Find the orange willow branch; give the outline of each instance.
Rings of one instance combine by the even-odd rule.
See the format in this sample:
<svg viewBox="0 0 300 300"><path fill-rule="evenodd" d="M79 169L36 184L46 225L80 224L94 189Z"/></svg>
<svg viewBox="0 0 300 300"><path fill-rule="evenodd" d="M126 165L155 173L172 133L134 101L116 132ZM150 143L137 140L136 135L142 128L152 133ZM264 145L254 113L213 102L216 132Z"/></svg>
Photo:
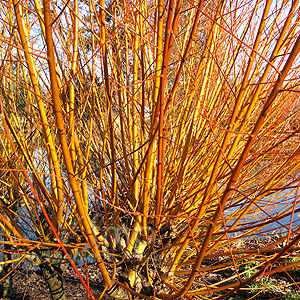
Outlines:
<svg viewBox="0 0 300 300"><path fill-rule="evenodd" d="M207 232L200 251L197 257L195 265L194 265L189 278L182 289L177 293L172 295L164 294L160 294L159 298L168 300L169 299L175 299L184 296L188 291L190 287L194 281L206 252L216 225L223 210L227 200L230 196L232 192L232 188L237 180L241 170L247 158L251 148L263 124L267 114L274 100L296 57L300 50L300 35L297 39L289 57L288 58L285 65L283 69L280 73L277 80L275 85L264 106L256 123L254 128L242 153L228 183L225 191L215 212L212 220L212 224L209 224Z"/></svg>
<svg viewBox="0 0 300 300"><path fill-rule="evenodd" d="M200 0L197 8L197 12L195 17L193 25L188 42L178 70L176 75L171 93L169 94L164 110L166 114L169 105L175 93L180 77L181 74L188 55L189 54L189 50L191 46L197 27L200 16L201 11L203 4L204 0Z"/></svg>
<svg viewBox="0 0 300 300"><path fill-rule="evenodd" d="M92 249L95 255L95 259L99 267L103 277L105 286L110 286L111 282L110 277L104 264L102 259L95 239L88 220L89 218L86 212L83 201L80 196L73 168L70 151L69 150L61 107L57 80L55 67L54 46L52 36L51 22L50 7L50 0L43 0L45 24L46 40L48 57L48 61L51 83L51 87L53 100L53 104L55 116L57 124L59 137L63 155L68 175L69 182L74 195L75 201L77 208L79 214L87 236Z"/></svg>
<svg viewBox="0 0 300 300"><path fill-rule="evenodd" d="M273 89L264 106L252 132L245 147L243 152L240 157L237 165L226 188L225 192L214 215L212 223L208 226L208 230L199 253L197 256L197 260L193 268L190 276L187 282L182 290L178 293L174 295L169 295L163 294L158 297L165 299L175 299L185 294L188 290L192 284L197 274L199 268L204 257L215 227L227 200L229 198L232 191L232 188L237 180L241 170L247 158L251 148L263 124L266 117L267 113L271 106L276 96L294 61L300 50L300 36L299 36L283 69L280 73L278 77L277 81ZM300 240L300 234L293 242ZM258 275L251 280L251 281L255 278L262 274L263 270ZM288 244L285 248L289 249ZM249 280L244 284L248 284Z"/></svg>
<svg viewBox="0 0 300 300"><path fill-rule="evenodd" d="M165 117L164 107L165 91L167 79L167 69L169 62L170 57L173 44L172 34L175 34L177 29L178 23L179 14L183 1L179 0L176 7L176 11L173 13L175 1L174 0L170 0L167 22L166 27L166 32L164 46L163 59L160 82L160 88L158 97L157 108L157 114L159 119L158 126L158 151L157 182L156 205L156 214L159 215L161 214L163 196L164 192L163 181L163 176L164 164L163 160L164 142L164 134L163 130L164 124L164 115ZM158 217L155 222L156 229L160 221ZM173 14L174 14L173 26L173 33L171 29Z"/></svg>
<svg viewBox="0 0 300 300"><path fill-rule="evenodd" d="M53 219L55 223L54 225L58 231L61 223L63 211L63 192L61 174L59 166L58 158L56 154L55 146L50 129L48 125L48 120L46 114L39 87L36 67L35 66L34 61L31 56L29 50L30 47L28 33L27 29L24 23L21 4L17 0L13 0L14 6L17 21L17 25L18 30L24 50L27 65L29 73L36 97L38 105L40 116L42 121L42 125L44 133L44 137L47 142L49 148L49 152L53 165L55 174L56 186L55 192L57 193L57 197L56 206L57 204L56 218Z"/></svg>
<svg viewBox="0 0 300 300"><path fill-rule="evenodd" d="M41 209L49 225L59 244L78 276L80 280L83 284L87 291L94 300L95 298L92 293L89 289L79 272L74 262L67 251L58 234L51 221L43 204L39 198L37 193L30 179L26 169L23 164L15 148L10 136L9 130L6 125L5 119L3 119L3 123L7 134L8 139L9 139L14 152L17 159L20 165L24 175L26 179L35 198L40 206ZM13 231L15 233L19 236L19 234ZM0 216L2 216L1 213Z"/></svg>

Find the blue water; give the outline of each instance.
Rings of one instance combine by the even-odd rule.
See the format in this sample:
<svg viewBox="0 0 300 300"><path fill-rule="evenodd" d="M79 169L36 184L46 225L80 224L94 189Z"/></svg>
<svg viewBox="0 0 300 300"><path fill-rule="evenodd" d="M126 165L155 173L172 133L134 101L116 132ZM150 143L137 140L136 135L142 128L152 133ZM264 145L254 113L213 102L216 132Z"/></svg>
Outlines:
<svg viewBox="0 0 300 300"><path fill-rule="evenodd" d="M258 223L265 223L261 229L253 234L260 235L279 233L285 233L289 231L291 224L291 232L300 226L300 204L299 199L296 199L296 191L291 189L284 192L278 193L260 200L256 207L255 204L248 214L239 222L240 226L235 227L234 231L235 234L251 232L251 229L256 227ZM230 207L225 213L226 216L233 215L236 211L239 216L243 210L249 204L248 200L244 207ZM227 230L230 230L230 226L234 223L234 219L226 224ZM294 214L292 212L294 208Z"/></svg>

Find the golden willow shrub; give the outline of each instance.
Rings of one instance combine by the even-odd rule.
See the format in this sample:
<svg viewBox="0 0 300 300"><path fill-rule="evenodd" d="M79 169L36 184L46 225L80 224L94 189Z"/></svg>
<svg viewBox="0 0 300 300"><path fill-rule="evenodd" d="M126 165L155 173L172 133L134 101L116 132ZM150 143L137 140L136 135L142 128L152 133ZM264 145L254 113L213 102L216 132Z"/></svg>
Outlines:
<svg viewBox="0 0 300 300"><path fill-rule="evenodd" d="M39 265L55 299L54 289L59 290L60 299L65 298L60 273L68 260L77 271L72 256L77 250L95 260L103 277L103 292L113 297L153 299L205 299L209 298L224 299L254 280L297 267L297 259L289 260L296 253L300 237L298 217L299 161L299 27L299 1L192 1L173 0L165 1L94 1L2 0L0 6L1 74L1 206L0 221L2 244L15 255L5 258L6 264L15 267L26 258ZM241 266L248 260L256 262L249 277L245 276ZM211 281L210 274L231 273L221 280ZM253 242L258 235L263 243L255 246Z"/></svg>

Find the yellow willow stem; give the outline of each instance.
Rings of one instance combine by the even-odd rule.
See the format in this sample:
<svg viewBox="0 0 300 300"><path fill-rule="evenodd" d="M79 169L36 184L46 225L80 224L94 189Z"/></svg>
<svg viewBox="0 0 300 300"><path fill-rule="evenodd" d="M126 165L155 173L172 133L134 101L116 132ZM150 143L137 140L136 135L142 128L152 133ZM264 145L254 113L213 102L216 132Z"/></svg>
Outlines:
<svg viewBox="0 0 300 300"><path fill-rule="evenodd" d="M51 157L55 173L56 187L54 191L56 195L57 199L57 206L56 217L54 226L58 231L62 222L63 206L63 185L58 158L56 152L55 148L55 144L53 140L44 106L40 91L36 68L32 57L29 50L30 48L28 31L27 31L22 14L22 8L18 0L13 0L18 30L22 44L31 81L32 82L37 102L40 115L43 125L44 137L47 143L48 151Z"/></svg>
<svg viewBox="0 0 300 300"><path fill-rule="evenodd" d="M102 59L104 74L105 91L106 101L106 108L108 111L108 115L109 143L111 155L111 161L113 162L111 165L111 201L114 205L117 200L118 202L117 189L116 164L116 144L115 139L113 119L112 112L112 100L110 84L109 78L109 74L108 53L106 45L105 19L105 14L104 9L105 5L104 0L100 0L100 25L101 41L100 39L102 50Z"/></svg>
<svg viewBox="0 0 300 300"><path fill-rule="evenodd" d="M240 114L244 119L241 125L238 130L238 131L242 132L246 127L249 123L250 117L256 104L260 94L264 86L263 82L265 82L270 70L273 65L269 64L265 67L263 75L260 78L253 93L252 94L246 106L245 106ZM293 4L289 12L288 18L286 20L283 28L280 33L280 35L273 50L272 54L269 60L272 62L279 54L282 48L286 46L288 39L285 39L286 33L290 25L294 15L294 12L300 0L296 0ZM238 144L241 138L241 135L237 135L234 141L228 154L228 159L231 159ZM222 174L226 166L224 165L219 174Z"/></svg>
<svg viewBox="0 0 300 300"><path fill-rule="evenodd" d="M49 217L43 204L39 198L35 189L29 177L28 173L21 160L15 148L8 129L4 119L4 126L7 134L5 135L7 136L12 147L17 160L19 162L22 172L25 177L28 184L29 184L30 190L39 206L40 207L45 218L50 227L52 232L55 236L60 246L74 269L80 280L83 284L89 294L91 295L92 299L95 299L89 288L84 281L76 266L67 251L59 236L54 227Z"/></svg>
<svg viewBox="0 0 300 300"><path fill-rule="evenodd" d="M6 125L9 129L13 136L16 142L16 143L23 154L27 163L31 170L33 170L33 176L40 188L43 192L44 197L47 199L49 203L53 204L53 199L51 199L49 194L46 188L43 183L40 179L38 175L34 172L35 169L31 160L30 154L28 152L28 148L23 139L22 140L23 134L19 139L19 135L16 133L15 126L13 126L8 118L7 113L3 112L4 119L3 119ZM24 199L25 205L28 211L28 213L33 221L34 225L36 225L34 216L32 212L32 210L38 219L34 203L29 197L27 197L30 203L30 207L26 199L25 197ZM10 161L8 161L8 166L9 164L10 169L14 169ZM12 172L12 176L16 182L20 181L15 177L13 173ZM9 150L13 153L12 144L10 144ZM11 156L6 154L7 158ZM1 157L4 162L4 157L1 156ZM14 117L13 113L11 117ZM40 233L38 229L37 228L38 233ZM22 186L20 182L19 184L21 186Z"/></svg>
<svg viewBox="0 0 300 300"><path fill-rule="evenodd" d="M25 142L22 135L19 137L9 120L6 113L4 113L6 123L11 132L15 139L16 143L25 157L26 162L30 168L33 172L33 175L39 187L43 192L44 197L53 205L53 200L50 196L44 184L36 172L34 172L35 170L30 154L28 152L28 147Z"/></svg>
<svg viewBox="0 0 300 300"><path fill-rule="evenodd" d="M197 105L194 112L194 119L197 120L199 115L199 111L201 110L201 104L204 97L211 74L210 73L212 70L212 66L213 60L212 53L214 52L216 40L217 33L219 29L216 24L214 24L211 31L208 42L209 42L209 49L208 49L204 52L203 56L206 56L204 60L200 62L205 62L205 66L204 73L202 76L201 89L199 93L199 96L197 95L198 98ZM195 129L197 133L198 131L198 136L202 129L196 128ZM214 99L212 99L212 105L214 101ZM217 22L217 18L216 21L214 22Z"/></svg>
<svg viewBox="0 0 300 300"><path fill-rule="evenodd" d="M160 77L162 65L163 57L163 26L164 20L163 16L164 10L164 1L162 0L158 0L157 11L157 17L158 19L157 24L156 49L155 47L156 52L155 63L156 63L155 68L155 78L153 92L153 101L152 105L154 105L156 109L154 111L152 106L150 111L153 111L151 123L153 129L155 126L156 120L157 100L158 102L160 83Z"/></svg>
<svg viewBox="0 0 300 300"><path fill-rule="evenodd" d="M76 163L75 165L76 157L76 153L75 148L76 148L74 140L75 127L74 120L75 98L75 86L74 77L76 73L78 53L78 35L79 21L77 16L78 14L78 0L74 0L73 23L73 48L71 72L70 91L70 98L69 111L68 118L69 116L70 145L71 155L74 169L76 169Z"/></svg>
<svg viewBox="0 0 300 300"><path fill-rule="evenodd" d="M164 165L163 155L164 149L164 126L167 126L168 123L166 119L166 125L164 123L165 114L167 114L167 108L169 104L172 99L179 81L179 77L183 67L183 60L176 75L172 91L169 95L169 101L167 101L165 105L164 100L165 85L167 81L167 67L169 62L171 50L174 42L174 37L176 34L179 21L179 17L183 1L178 1L175 9L174 18L172 26L172 35L166 36L164 48L164 56L160 89L159 100L158 105L160 113L159 116L159 128L158 151L158 186L161 186L161 189L158 189L157 197L157 201L156 210L162 203L165 191L164 190L166 185L169 180L170 173L164 171ZM156 212L157 215L161 215L161 206ZM191 39L187 46L189 48L191 44ZM156 224L161 220L158 217ZM201 5L201 0L199 4ZM163 80L165 82L162 84Z"/></svg>
<svg viewBox="0 0 300 300"><path fill-rule="evenodd" d="M38 16L41 28L44 35L45 37L45 28L43 20L43 16L42 11L40 4L38 0L34 0L35 6L35 10Z"/></svg>
<svg viewBox="0 0 300 300"><path fill-rule="evenodd" d="M0 226L5 233L8 238L12 240L14 238L9 234L8 229L16 238L20 239L24 239L23 238L20 232L12 225L11 221L7 220L0 212Z"/></svg>
<svg viewBox="0 0 300 300"><path fill-rule="evenodd" d="M171 101L176 91L176 88L178 84L179 80L181 74L190 49L193 38L196 30L200 15L200 12L204 1L200 0L198 5L197 10L193 24L189 38L181 60L180 66L175 78L172 90L168 97L168 100L165 106L165 112L166 112ZM177 122L181 124L179 126L179 131L177 135L177 144L181 144L183 143L182 139L187 135L181 134L184 125L186 127L186 121L190 106L192 105L192 101L195 94L195 87L199 78L200 74L201 66L200 62L197 73L195 77L195 81L193 81L193 87L189 97L187 106L183 105L181 109L184 109L183 115L183 119L179 117ZM169 203L168 207L171 207L173 205L175 198L175 191L177 188L177 186L174 186L173 191L170 192L171 198L172 199ZM176 178L181 178L184 172L177 168L175 170L179 170ZM182 168L186 159L186 155L182 155L181 160ZM174 161L175 159L176 148L174 148L171 161ZM188 26L188 30L185 36L185 41L187 40L187 34L189 30ZM191 12L190 21L193 14ZM184 41L184 45L187 43ZM192 129L192 124L191 127Z"/></svg>
<svg viewBox="0 0 300 300"><path fill-rule="evenodd" d="M0 201L0 206L2 211L0 214L0 225L2 229L5 233L8 238L13 241L13 237L9 234L8 230L16 237L20 239L24 239L22 235L22 232L12 214L10 210L6 206L5 208L5 204Z"/></svg>
<svg viewBox="0 0 300 300"><path fill-rule="evenodd" d="M95 42L93 21L93 17L91 13L90 14L90 18L92 37L91 36L92 44L92 92L92 101L91 110L94 111L95 105L96 90L95 75L95 59L94 55L95 49ZM93 127L94 123L94 119L93 114L91 114L90 125L90 131L87 149L85 157L85 160L88 161L89 159L92 141ZM85 166L82 176L85 180L86 178L87 166ZM92 10L91 4L89 4L90 13Z"/></svg>
<svg viewBox="0 0 300 300"><path fill-rule="evenodd" d="M38 115L37 117L36 110L34 108L34 104L32 96L33 95L29 92L28 91L27 96L29 100L30 106L29 104L30 114L32 114L34 119L37 120L38 120ZM22 63L21 66L22 70L25 86L29 85L28 78L28 74L26 74L24 65ZM21 61L21 53L20 49L17 49L19 58ZM52 179L53 181L53 178Z"/></svg>
<svg viewBox="0 0 300 300"><path fill-rule="evenodd" d="M297 156L299 152L300 148L298 147L294 152L294 153L289 156L275 172L274 170L272 174L261 188L259 193L255 198L255 203L264 198L268 192L268 190L272 189L275 190L275 188L279 185L280 185L282 179L293 173L299 166L299 162L295 164ZM245 216L254 205L254 203L250 202L248 206L241 212L237 212L238 215L236 220L230 227L231 230L233 230ZM282 99L283 104L286 100L287 102L288 95ZM222 239L222 237L219 238ZM285 172L283 171L286 170ZM212 250L214 249L209 249Z"/></svg>
<svg viewBox="0 0 300 300"><path fill-rule="evenodd" d="M36 12L38 16L39 22L44 38L46 37L45 30L45 28L44 23L42 10L40 4L38 0L34 0L35 8L35 12ZM56 76L58 77L58 84L60 88L62 85L61 81L59 77L60 76ZM59 73L58 68L56 68L56 71L58 75Z"/></svg>
<svg viewBox="0 0 300 300"><path fill-rule="evenodd" d="M120 52L117 57L117 77L116 79L118 83L118 102L120 110L119 114L120 122L121 137L122 145L122 153L124 158L125 164L125 173L127 177L128 181L128 184L131 185L130 169L128 160L127 149L128 141L126 138L126 134L125 130L126 126L125 116L125 108L128 104L126 94L125 92L121 90L121 88L124 82L124 77L122 73L122 65L121 61ZM119 45L119 38L117 38L117 48Z"/></svg>
<svg viewBox="0 0 300 300"><path fill-rule="evenodd" d="M180 0L178 1L175 9L174 16L173 24L172 24L174 5L175 7L175 1L171 0L169 4L168 14L166 26L165 42L164 43L163 59L160 82L160 87L157 104L158 130L158 155L157 178L156 205L156 215L161 215L162 205L164 190L164 185L163 187L164 179L164 128L165 106L164 99L165 101L165 94L167 78L167 69L174 40L173 37L176 33L178 25L179 16L182 5L182 1ZM160 221L160 217L155 218L155 229L159 226Z"/></svg>
<svg viewBox="0 0 300 300"><path fill-rule="evenodd" d="M131 137L131 130L128 130L128 124L131 120L131 118L126 116L126 110L130 111L129 110L130 105L129 104L126 89L122 87L126 86L124 75L125 71L127 82L129 79L127 78L131 76L128 75L128 65L126 65L126 69L124 72L122 65L122 56L121 51L118 51L116 58L116 68L115 77L117 89L117 96L119 108L119 116L118 121L120 129L121 147L125 165L124 175L125 175L130 187L132 182L131 173L131 169L129 165L129 161L130 157L128 154L129 145L131 139L126 136L128 133ZM128 44L127 37L128 33L126 30L126 35L121 39L119 34L116 34L114 48L118 49L122 48L122 43L121 41L125 39L125 44L124 51L127 58ZM114 12L116 16L117 6L114 6Z"/></svg>
<svg viewBox="0 0 300 300"><path fill-rule="evenodd" d="M189 153L190 148L191 140L194 127L193 125L194 125L193 121L188 125L190 126L185 125L189 128L185 134L186 136L182 152L181 151L180 159L175 169L177 173L176 176L176 181L181 182L182 179L186 171L186 164L189 158L188 151ZM168 208L172 207L174 203L175 199L176 191L178 189L178 185L176 184L175 183L169 192L170 195L169 200L172 200L168 204ZM165 210L168 211L168 210L169 209Z"/></svg>
<svg viewBox="0 0 300 300"><path fill-rule="evenodd" d="M14 212L8 207L6 207L4 201L1 200L0 205L2 211L3 209L2 215L4 218L8 218L11 225L18 233L22 235L22 232L17 223L15 219L14 218ZM13 199L13 197L10 198Z"/></svg>
<svg viewBox="0 0 300 300"><path fill-rule="evenodd" d="M137 106L140 106L140 100L141 95L138 89L138 72L140 71L139 66L140 61L138 55L140 44L140 37L139 39L140 31L141 22L140 24L141 14L140 10L137 10L135 18L135 30L134 43L133 66L133 71L132 94L132 121L133 119L132 128L132 145L133 157L132 155L133 163L133 168L132 172L134 175L138 168L139 160L138 152L134 150L138 148L140 140L140 134L138 134L138 115ZM133 194L134 200L138 205L139 184L139 180L135 180L133 188ZM141 223L137 220L138 227L140 227L135 229L139 232Z"/></svg>
<svg viewBox="0 0 300 300"><path fill-rule="evenodd" d="M153 130L156 125L156 112L152 107L156 105L159 93L160 81L160 76L161 71L163 55L163 24L164 20L163 16L164 10L164 0L158 0L157 10L157 14L158 22L157 20L156 42L155 73L155 77L152 100L153 98L153 103L149 103L150 109L153 112L151 118L151 129ZM147 237L146 227L147 229L147 216L149 212L150 191L154 168L155 160L155 150L154 152L155 143L151 143L150 148L148 152L149 154L147 158L145 169L144 180L145 183L143 187L142 197L144 205L143 206L143 211L142 226L144 229L144 233Z"/></svg>
<svg viewBox="0 0 300 300"><path fill-rule="evenodd" d="M181 73L182 73L183 67L185 65L186 61L193 39L194 35L195 35L200 15L203 4L203 0L200 0L198 5L197 10L195 17L186 47L183 53L179 69L176 74L172 90L168 97L168 100L165 107L165 113L166 113L168 106L174 95L175 94L177 85L178 85ZM189 26L190 28L191 24L189 24L185 37L185 42L184 40L183 47L186 43L186 41L188 37ZM192 12L190 15L190 21L193 14ZM200 66L199 68L197 73L199 72ZM196 79L199 75L199 73L197 77L196 75Z"/></svg>
<svg viewBox="0 0 300 300"><path fill-rule="evenodd" d="M132 157L133 165L132 172L134 175L138 168L139 163L138 152L134 150L138 149L139 142L138 125L138 115L137 106L140 105L140 101L137 100L140 98L140 92L138 95L138 74L139 70L138 66L139 62L138 53L140 45L140 41L139 34L140 36L141 16L141 12L137 10L135 20L135 31L134 42L133 65L133 71L132 94L132 121L133 119L132 128L132 135L133 139L132 144ZM133 229L130 235L126 249L131 255L137 236L141 230L141 216L136 216L134 225ZM138 202L139 190L139 184L138 179L134 181L132 190L133 194L134 201L138 207L138 211L142 210L143 201Z"/></svg>
<svg viewBox="0 0 300 300"><path fill-rule="evenodd" d="M295 11L299 2L299 0L295 0L297 1L294 1L292 6L289 12L288 18L286 20L283 29L281 30L279 38L277 40L276 45L269 60L270 60L271 63L280 53L283 48L287 45L287 41L289 41L288 37L286 37L286 34L289 27L292 21L294 14ZM272 66L272 64L268 64L265 68L263 75L261 76L253 94L248 101L249 105L244 119L246 122L249 118L257 101L259 95L264 86L263 82L264 83L270 70ZM292 32L291 30L290 35Z"/></svg>
<svg viewBox="0 0 300 300"><path fill-rule="evenodd" d="M226 132L222 145L221 149L220 149L216 160L214 164L214 168L204 194L203 197L202 203L200 204L199 211L197 214L198 220L194 222L191 232L188 234L192 235L197 228L203 213L208 203L209 197L215 184L214 182L223 156L223 154L231 136L231 132ZM233 111L229 126L229 131L234 123L243 98L243 95L245 87L255 55L255 51L252 51L252 56L251 54L250 59L246 73L244 77L244 84L243 84L238 97L235 104L234 111ZM171 274L175 271L176 267L178 264L179 260L184 252L186 247L188 244L190 239L186 238L181 246L174 259L173 264L170 270ZM254 49L258 47L259 42L268 12L271 2L270 0L269 0L266 5L263 16L259 32L258 32L255 44Z"/></svg>
<svg viewBox="0 0 300 300"><path fill-rule="evenodd" d="M179 130L176 136L177 141L176 144L183 144L186 137L186 135L181 132L186 128L187 119L191 109L194 104L194 97L201 78L203 64L207 61L204 73L205 74L204 79L205 78L201 85L200 95L197 95L196 106L199 108L203 100L205 92L209 88L205 88L208 81L206 80L209 76L209 70L211 70L211 59L205 59L214 48L214 41L213 37L216 33L215 24L214 24L208 38L208 45L210 45L210 52L207 47L203 53L200 60L197 71L194 81L192 81L190 89L187 89L187 91L191 91L187 100L187 105L182 108L184 110L182 119L178 119L179 126ZM195 109L193 119L195 120L194 124L194 128L197 128L196 135L193 139L199 139L201 136L205 127L206 122L201 122L201 118L198 118L199 113L199 109ZM179 71L182 71L183 62L184 63L188 48L192 40L190 39L187 46L184 57L183 57ZM176 90L176 85L174 85L168 101L166 107L168 106ZM197 20L199 16L197 12L191 35L193 35L195 29L197 25ZM204 152L206 148L203 145L202 149L199 155ZM169 207L173 205L175 198L170 202ZM176 76L175 83L179 78L180 72ZM199 3L199 12L202 5L202 0ZM173 152L173 157L175 156L176 150L175 148ZM219 84L219 89L221 89L221 84ZM212 104L215 101L211 101ZM203 172L203 176L205 175ZM206 141L209 142L209 140ZM183 157L180 158L183 159ZM175 169L178 170L178 168Z"/></svg>
<svg viewBox="0 0 300 300"><path fill-rule="evenodd" d="M228 128L228 131L226 131L225 136L223 140L222 145L215 163L214 164L214 168L212 172L208 186L206 190L204 198L209 196L211 186L215 179L225 150L232 135L232 132L230 132L233 128L240 108L244 100L244 96L246 91L246 89L248 82L248 78L250 74L254 60L256 56L256 52L260 42L261 36L263 32L268 15L269 10L272 0L267 0L266 4L260 25L258 31L253 49L251 53L247 67L239 93L237 97Z"/></svg>
<svg viewBox="0 0 300 300"><path fill-rule="evenodd" d="M223 195L217 208L212 219L212 223L209 224L207 232L201 248L197 256L196 262L194 265L189 278L182 289L177 293L173 295L165 295L167 294L160 295L160 298L168 300L169 299L175 299L183 296L186 294L193 283L198 273L198 270L202 262L209 244L216 225L228 199L232 192L232 188L237 180L240 173L249 154L251 148L263 124L266 117L267 113L270 109L272 104L275 99L277 94L281 87L295 59L300 50L300 36L299 36L289 56L283 69L280 73L275 85L267 100L255 125L255 126L241 155L229 181Z"/></svg>
<svg viewBox="0 0 300 300"><path fill-rule="evenodd" d="M71 155L69 150L68 145L64 123L61 106L58 87L55 63L53 39L52 38L51 18L50 9L50 4L49 0L44 0L43 2L47 48L49 71L50 75L53 104L61 147L68 175L68 178L73 194L77 208L79 214L89 242L95 256L95 259L98 265L104 280L104 286L106 287L111 286L111 282L110 277L104 264L101 257L97 244L90 226L89 217L86 212L82 199L78 190L77 182L75 176L71 159Z"/></svg>
<svg viewBox="0 0 300 300"><path fill-rule="evenodd" d="M142 79L142 104L141 108L142 114L141 127L142 131L141 140L141 144L144 144L145 140L149 136L146 130L146 104L150 108L152 92L151 94L150 80L145 82L145 79L151 76L149 72L150 71L149 62L147 58L151 56L150 49L150 45L145 41L141 38L141 51ZM145 190L151 187L147 184L150 182L149 177L144 178L141 182L140 201L142 205L139 210L143 215L141 222L143 231L143 235L146 240L148 235L147 224L147 217L146 217L149 213L150 200L149 191ZM148 29L146 24L142 20L142 15L140 15L141 32L141 36L145 36ZM143 15L148 15L147 6L143 2L142 9ZM141 156L145 158L145 149L144 146L141 150ZM141 172L146 175L147 170L145 170L147 162ZM149 176L149 174L145 176Z"/></svg>
<svg viewBox="0 0 300 300"><path fill-rule="evenodd" d="M23 238L21 231L19 227L14 227L14 222L10 221L7 220L5 216L0 213L0 223L4 232L6 232L8 237L11 239L10 235L8 234L7 230L8 228L14 235L14 236L20 239L24 239ZM1 114L4 127L6 130L8 141L8 142L11 146L10 149L12 152L14 151L12 143L12 141L10 138L9 134L9 130L6 123L6 118L4 111L3 112L1 108ZM3 161L5 161L5 160L1 153L0 155ZM12 176L16 179L13 173Z"/></svg>
<svg viewBox="0 0 300 300"><path fill-rule="evenodd" d="M142 38L140 40L141 72L142 85L141 90L142 95L141 98L141 122L140 126L142 131L140 144L144 144L145 141L148 135L146 129L150 129L146 122L146 107L151 101L151 85L149 80L145 80L151 76L150 71L149 56L151 55L150 50L150 46L149 41ZM140 33L140 37L146 37L149 29L147 25L143 20L143 16L148 16L148 11L147 6L145 2L141 1L141 14L139 14ZM145 154L145 150L144 146L141 150L142 158Z"/></svg>
<svg viewBox="0 0 300 300"><path fill-rule="evenodd" d="M140 103L138 101L140 94L138 96L138 74L139 70L138 66L139 62L138 54L138 50L140 46L139 35L139 29L140 23L139 25L140 12L138 11L136 12L135 31L136 33L134 37L134 42L133 65L133 71L132 94L132 121L133 119L132 128L132 147L133 155L132 153L133 167L133 175L137 169L138 163L138 152L134 150L138 147L139 142L138 127L138 116L137 107ZM136 201L138 198L138 194L139 188L138 181L135 181L133 189L133 195Z"/></svg>
<svg viewBox="0 0 300 300"><path fill-rule="evenodd" d="M206 86L208 79L208 71L209 71L212 58L210 56L214 48L214 44L216 32L218 30L217 25L221 11L222 10L224 1L220 1L218 8L218 13L215 18L215 21L212 27L209 37L208 41L209 43L210 51L206 50L203 55L197 72L196 79L197 81L199 74L200 76L201 69L200 67L203 62L204 64L204 59L206 55L208 56L206 62L203 81L198 102L194 112L193 120L197 120L200 108L201 99L204 95L205 90L202 86ZM183 254L190 240L189 238L185 238L180 248L177 252L174 258L172 265L170 269L170 274L173 274L179 261ZM197 215L199 220L194 221L191 230L189 233L191 236L197 228L201 218L205 205L201 204L203 207ZM195 135L199 136L201 131L203 131L199 128ZM195 93L194 90L190 97L190 101L192 101L192 97ZM205 121L199 124L203 127L205 125ZM202 202L203 203L204 199Z"/></svg>
<svg viewBox="0 0 300 300"><path fill-rule="evenodd" d="M73 139L76 152L78 158L78 162L79 172L82 179L81 188L82 195L85 208L88 213L88 196L87 181L86 177L87 167L83 159L82 151L81 151L77 133L75 130L74 133ZM86 154L88 157L90 146L89 148L90 144L89 145L88 143L86 151L87 150Z"/></svg>
<svg viewBox="0 0 300 300"><path fill-rule="evenodd" d="M213 188L215 179L219 170L220 165L225 152L226 148L233 133L231 131L235 123L240 108L244 100L244 96L248 82L248 78L256 55L256 51L259 45L260 40L265 24L268 14L271 3L271 0L267 0L265 8L262 18L256 38L254 46L250 56L246 71L243 80L238 96L235 102L235 104L230 121L228 127L228 131L226 131L225 136L223 140L222 145L215 162L214 161L214 166L204 195L202 200L204 205L209 197Z"/></svg>

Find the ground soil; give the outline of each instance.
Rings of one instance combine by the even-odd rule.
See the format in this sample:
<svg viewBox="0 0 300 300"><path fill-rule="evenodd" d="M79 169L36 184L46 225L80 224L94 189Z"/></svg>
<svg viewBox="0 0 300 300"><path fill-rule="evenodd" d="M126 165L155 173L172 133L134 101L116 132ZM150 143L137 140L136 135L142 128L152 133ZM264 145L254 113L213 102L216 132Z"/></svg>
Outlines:
<svg viewBox="0 0 300 300"><path fill-rule="evenodd" d="M255 282L245 287L237 293L227 299L234 300L241 300L252 299L257 300L262 299L280 299L284 300L295 299L300 299L300 270L294 270L292 271L275 274L270 277L259 282ZM29 267L25 268L16 269L12 274L13 287L6 298L0 297L0 300L51 300L47 284L42 277L40 271ZM88 299L86 291L75 272L72 268L68 268L63 274L64 287L66 299L71 300L79 300ZM100 297L103 288L101 283L102 279L99 269L95 264L89 264L87 269L89 286L96 299ZM216 283L230 277L236 270L230 268L225 271L214 274L207 274L205 280L208 283ZM86 282L86 272L84 268L78 268ZM102 299L107 300L113 299L105 294ZM207 299L211 299L209 295L206 295ZM212 263L207 260L207 264ZM0 294L2 294L1 287Z"/></svg>
<svg viewBox="0 0 300 300"><path fill-rule="evenodd" d="M42 277L40 271L24 269L22 268L14 271L12 275L13 286L11 291L9 293L8 297L4 298L0 298L2 300L49 300L51 299L47 284ZM64 272L63 276L66 299L71 300L80 300L87 299L87 292L73 269L70 268ZM96 298L97 299L99 298L103 289L101 285L101 280L102 280L99 269L96 265L92 264L88 266L89 281L90 289ZM86 278L84 268L80 268L80 272L85 280ZM110 299L104 296L102 299Z"/></svg>

